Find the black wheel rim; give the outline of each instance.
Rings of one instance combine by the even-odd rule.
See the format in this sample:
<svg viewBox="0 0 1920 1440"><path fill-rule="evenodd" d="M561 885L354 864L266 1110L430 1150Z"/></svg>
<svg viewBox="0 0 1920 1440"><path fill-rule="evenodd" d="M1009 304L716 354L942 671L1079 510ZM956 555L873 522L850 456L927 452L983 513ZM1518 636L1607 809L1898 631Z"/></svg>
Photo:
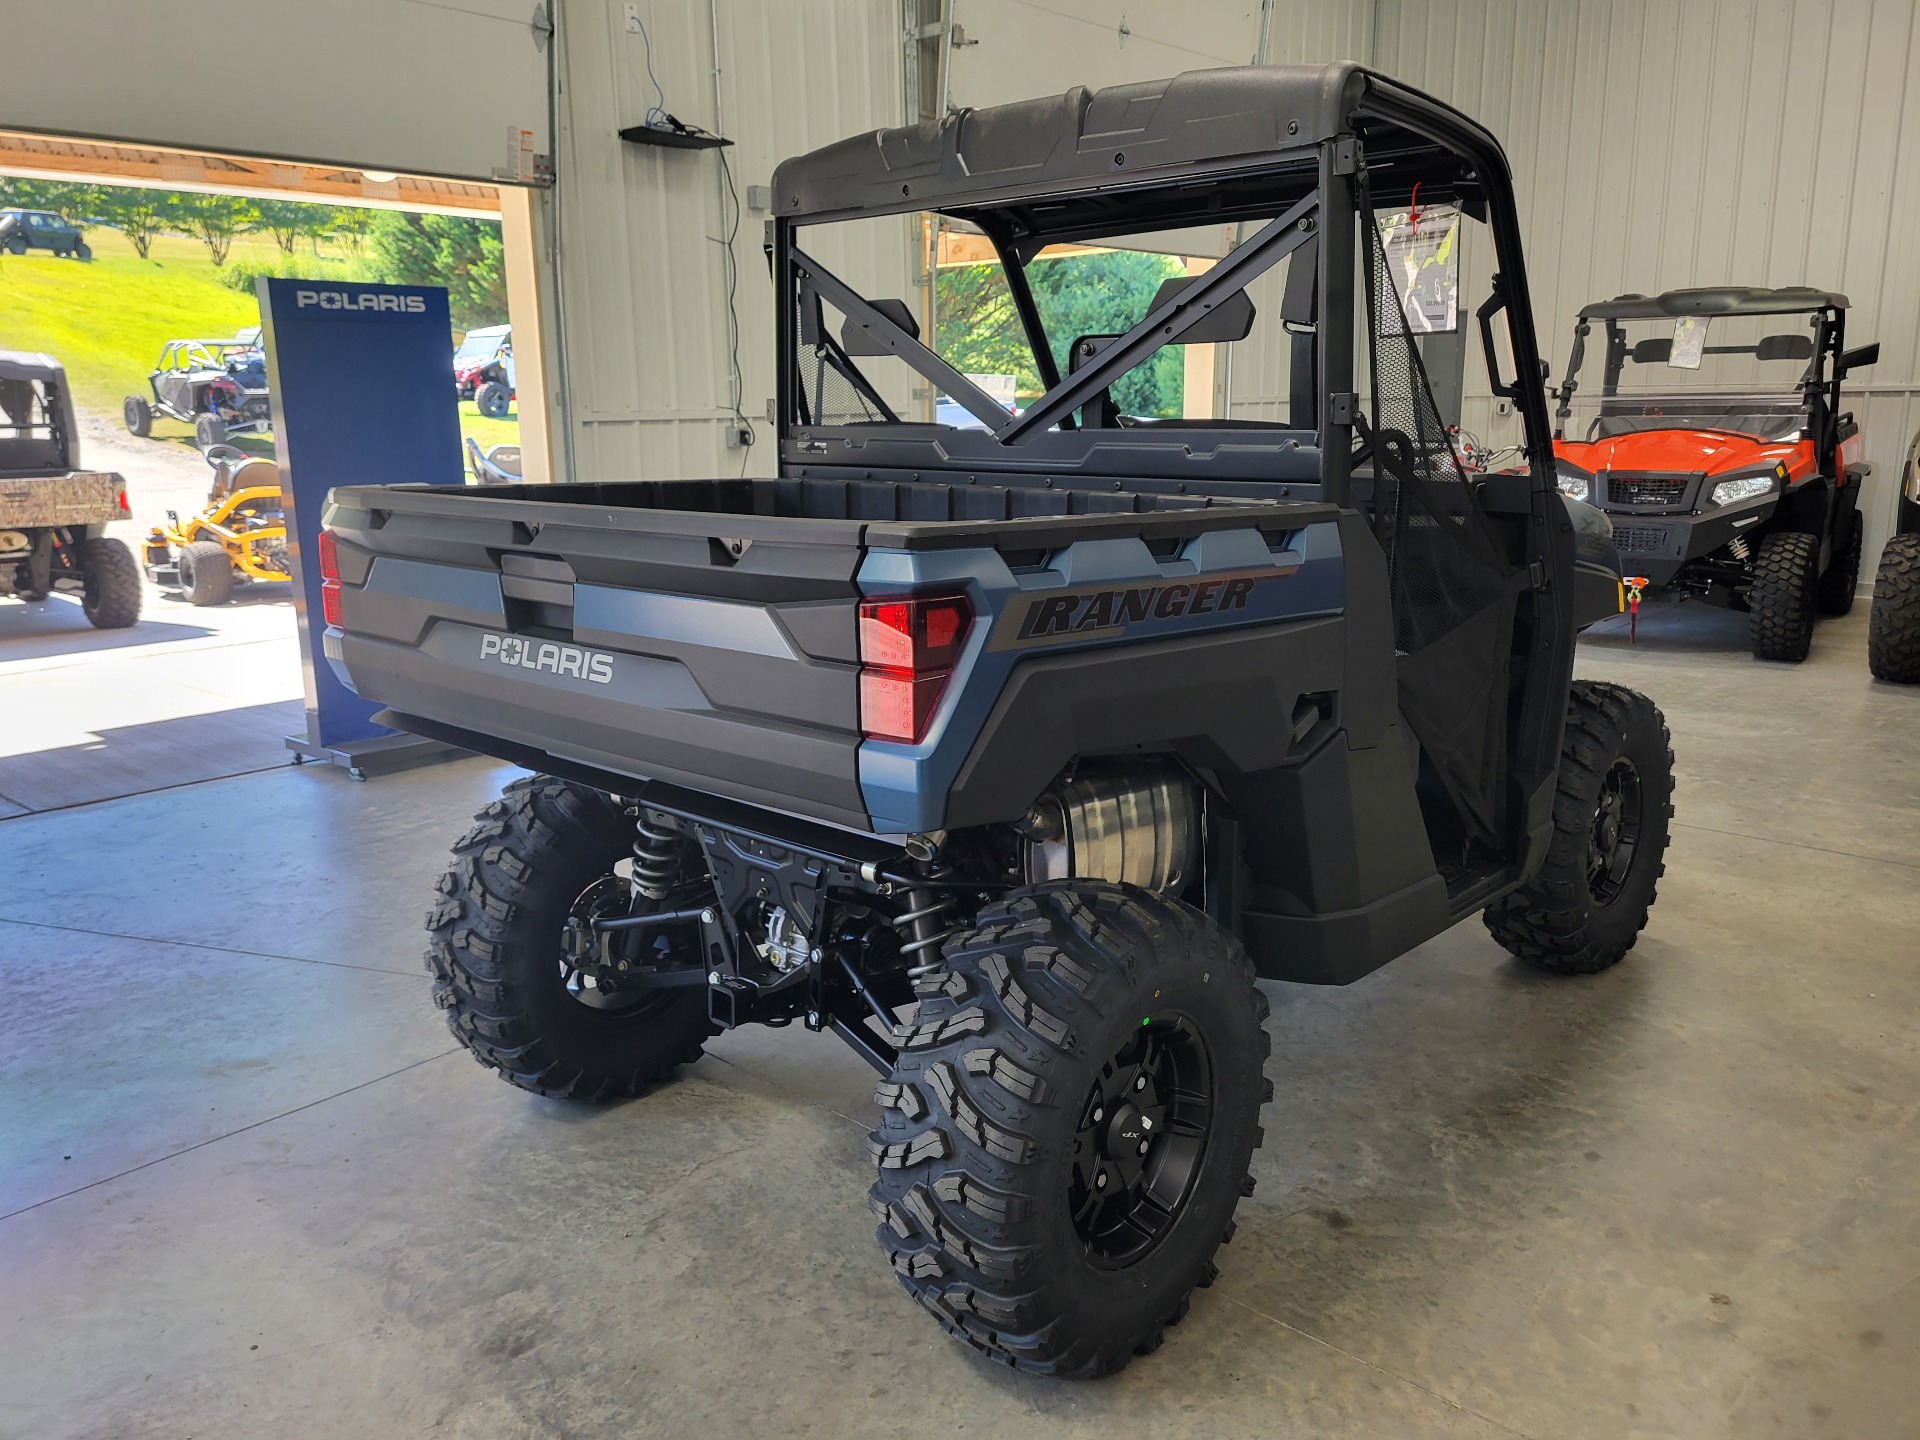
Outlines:
<svg viewBox="0 0 1920 1440"><path fill-rule="evenodd" d="M1643 824L1643 789L1639 772L1631 760L1617 758L1603 777L1589 833L1587 876L1590 895L1595 904L1605 907L1624 890L1639 849Z"/></svg>
<svg viewBox="0 0 1920 1440"><path fill-rule="evenodd" d="M563 990L575 1004L604 1016L628 1018L648 1013L666 1004L677 991L622 982L620 962L601 962L591 921L637 913L628 881L611 873L593 882L572 903L561 931L557 970ZM660 945L670 945L673 925L646 932Z"/></svg>
<svg viewBox="0 0 1920 1440"><path fill-rule="evenodd" d="M1105 1065L1087 1095L1070 1152L1068 1199L1071 1220L1089 1261L1103 1268L1121 1268L1141 1261L1170 1234L1190 1200L1210 1139L1214 1105L1213 1069L1204 1039L1188 1018L1176 1016L1145 1021Z"/></svg>

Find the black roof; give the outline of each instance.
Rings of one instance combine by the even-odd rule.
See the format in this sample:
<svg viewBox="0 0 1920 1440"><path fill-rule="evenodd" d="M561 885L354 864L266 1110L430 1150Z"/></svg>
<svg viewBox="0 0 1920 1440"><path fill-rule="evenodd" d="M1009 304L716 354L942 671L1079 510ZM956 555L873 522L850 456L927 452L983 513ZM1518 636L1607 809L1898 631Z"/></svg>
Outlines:
<svg viewBox="0 0 1920 1440"><path fill-rule="evenodd" d="M851 137L781 163L773 177L775 213L793 217L847 211L975 205L1003 193L1062 188L1300 149L1351 130L1354 109L1370 84L1391 82L1347 61L1340 64L1219 68L1093 91L1078 86L1060 95L981 109L960 109L943 119Z"/></svg>
<svg viewBox="0 0 1920 1440"><path fill-rule="evenodd" d="M1846 295L1803 286L1772 289L1751 287L1705 287L1674 290L1651 296L1634 293L1620 295L1611 300L1591 303L1579 310L1580 318L1621 319L1653 319L1686 316L1752 315L1807 313L1828 308L1846 310L1850 303Z"/></svg>
<svg viewBox="0 0 1920 1440"><path fill-rule="evenodd" d="M27 380L64 380L63 366L52 356L42 353L0 350L0 379Z"/></svg>

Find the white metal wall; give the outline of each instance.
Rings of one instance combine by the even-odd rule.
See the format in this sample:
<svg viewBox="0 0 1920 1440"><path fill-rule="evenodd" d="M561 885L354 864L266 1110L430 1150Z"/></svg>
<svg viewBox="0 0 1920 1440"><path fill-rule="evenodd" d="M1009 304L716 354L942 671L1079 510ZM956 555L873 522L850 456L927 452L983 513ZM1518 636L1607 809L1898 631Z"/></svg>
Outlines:
<svg viewBox="0 0 1920 1440"><path fill-rule="evenodd" d="M1243 0L1192 0L1182 4L1142 3L1138 0L952 0L952 14L970 43L954 52L951 98L955 105L982 107L1063 91L1074 84L1093 88L1168 77L1186 70L1250 63L1259 39L1261 5ZM1371 0L1275 0L1266 54L1269 63L1367 58L1372 38Z"/></svg>
<svg viewBox="0 0 1920 1440"><path fill-rule="evenodd" d="M685 476L771 472L775 462L763 413L774 384L771 289L762 246L765 215L744 209L749 185L766 185L779 159L854 133L901 122L900 7L892 0L717 0L637 0L666 109L687 123L721 131L736 142L726 153L744 210L734 244L743 408L762 442L746 454L725 448L729 366L718 159L713 152L662 150L620 141L617 130L640 123L657 96L647 73L645 40L627 28L625 0L562 0L559 184L549 203L564 317L564 382L569 393L574 473L584 479ZM897 256L898 294L908 294L911 251L902 228ZM713 27L719 30L720 114L715 112Z"/></svg>
<svg viewBox="0 0 1920 1440"><path fill-rule="evenodd" d="M275 0L166 0L152 5L106 0L0 0L0 128L486 181L508 163L507 128L533 130L536 150L547 151L548 65L531 25L533 0Z"/></svg>
<svg viewBox="0 0 1920 1440"><path fill-rule="evenodd" d="M1520 199L1537 327L1556 378L1564 364L1575 310L1591 299L1700 284L1815 285L1850 295L1849 342L1881 341L1882 360L1852 385L1875 478L1867 495L1867 575L1891 524L1896 470L1920 418L1920 22L1909 0L1377 0L1375 58L1379 68L1461 107L1493 128L1510 155ZM1477 357L1468 366L1466 424L1488 438L1512 436L1511 422L1497 422ZM1489 258L1469 252L1465 280L1483 297Z"/></svg>

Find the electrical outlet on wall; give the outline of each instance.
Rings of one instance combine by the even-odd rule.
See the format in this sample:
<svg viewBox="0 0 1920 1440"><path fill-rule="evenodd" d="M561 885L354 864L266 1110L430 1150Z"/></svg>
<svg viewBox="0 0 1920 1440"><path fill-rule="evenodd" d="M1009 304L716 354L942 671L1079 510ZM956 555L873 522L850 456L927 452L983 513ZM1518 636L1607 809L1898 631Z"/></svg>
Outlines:
<svg viewBox="0 0 1920 1440"><path fill-rule="evenodd" d="M625 30L629 33L642 33L643 25L639 6L634 3L625 3L624 8L624 20Z"/></svg>
<svg viewBox="0 0 1920 1440"><path fill-rule="evenodd" d="M1513 412L1513 406L1509 400L1502 398L1496 400L1494 406L1494 412L1497 417L1505 418L1511 416Z"/></svg>

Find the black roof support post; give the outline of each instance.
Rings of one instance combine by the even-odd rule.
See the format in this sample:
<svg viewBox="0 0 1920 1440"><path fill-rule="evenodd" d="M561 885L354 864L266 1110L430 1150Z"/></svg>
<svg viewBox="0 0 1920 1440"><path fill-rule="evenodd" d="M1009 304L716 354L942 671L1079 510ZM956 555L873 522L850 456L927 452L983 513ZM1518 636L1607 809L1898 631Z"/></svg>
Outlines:
<svg viewBox="0 0 1920 1440"><path fill-rule="evenodd" d="M1357 142L1348 137L1321 144L1318 187L1320 198L1318 338L1319 370L1319 445L1322 469L1321 499L1342 506L1349 505L1353 435L1353 397L1354 284Z"/></svg>

